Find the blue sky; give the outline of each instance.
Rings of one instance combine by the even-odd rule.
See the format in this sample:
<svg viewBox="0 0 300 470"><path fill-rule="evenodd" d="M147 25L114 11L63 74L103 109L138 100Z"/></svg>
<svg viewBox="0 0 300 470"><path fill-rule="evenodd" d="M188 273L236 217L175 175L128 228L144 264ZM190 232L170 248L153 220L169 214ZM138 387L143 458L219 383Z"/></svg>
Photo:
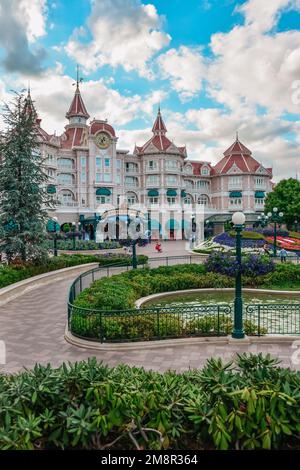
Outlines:
<svg viewBox="0 0 300 470"><path fill-rule="evenodd" d="M275 177L292 176L300 172L299 157L300 62L300 0L247 0L241 1L225 0L112 0L0 0L0 96L9 101L11 89L21 90L30 81L33 98L46 130L61 134L66 123L64 116L74 93L72 85L76 74L76 64L80 64L80 74L85 79L80 89L91 117L106 118L117 129L120 147L132 150L135 142L142 144L147 140L159 103L171 137L179 145L187 145L189 157L198 160L218 161L225 149L231 144L237 129L242 141L252 150L255 157L266 165L274 168Z"/></svg>

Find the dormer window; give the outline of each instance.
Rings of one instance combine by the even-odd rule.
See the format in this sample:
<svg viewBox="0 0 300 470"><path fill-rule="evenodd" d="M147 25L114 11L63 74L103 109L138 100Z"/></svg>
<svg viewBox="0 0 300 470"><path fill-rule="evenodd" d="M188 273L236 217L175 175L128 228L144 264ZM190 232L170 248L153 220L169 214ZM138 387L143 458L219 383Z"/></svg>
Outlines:
<svg viewBox="0 0 300 470"><path fill-rule="evenodd" d="M201 172L202 175L209 175L209 169L206 167L202 167Z"/></svg>

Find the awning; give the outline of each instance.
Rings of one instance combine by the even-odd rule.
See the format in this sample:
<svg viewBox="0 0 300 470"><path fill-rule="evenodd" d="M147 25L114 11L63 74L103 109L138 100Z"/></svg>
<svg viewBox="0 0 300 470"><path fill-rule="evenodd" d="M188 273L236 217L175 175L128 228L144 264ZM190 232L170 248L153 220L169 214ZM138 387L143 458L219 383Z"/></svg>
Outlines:
<svg viewBox="0 0 300 470"><path fill-rule="evenodd" d="M107 188L103 187L102 188L98 188L96 191L96 195L110 196L111 194L111 190Z"/></svg>
<svg viewBox="0 0 300 470"><path fill-rule="evenodd" d="M49 184L47 187L47 193L50 194L55 194L56 192L56 186L52 184Z"/></svg>
<svg viewBox="0 0 300 470"><path fill-rule="evenodd" d="M167 197L176 197L177 195L177 194L176 190L172 189L168 189L167 192Z"/></svg>
<svg viewBox="0 0 300 470"><path fill-rule="evenodd" d="M148 197L158 197L159 195L159 194L158 190L154 189L152 189L148 191Z"/></svg>
<svg viewBox="0 0 300 470"><path fill-rule="evenodd" d="M161 224L159 223L160 222L154 219L151 219L151 230L160 230L161 228Z"/></svg>
<svg viewBox="0 0 300 470"><path fill-rule="evenodd" d="M256 191L255 194L255 198L258 198L263 199L265 197L265 193L262 191Z"/></svg>
<svg viewBox="0 0 300 470"><path fill-rule="evenodd" d="M60 226L58 222L52 219L49 219L46 226L46 230L49 232L56 232L60 230Z"/></svg>
<svg viewBox="0 0 300 470"><path fill-rule="evenodd" d="M180 225L178 221L173 219L169 219L166 224L166 229L169 230L178 230L180 227Z"/></svg>
<svg viewBox="0 0 300 470"><path fill-rule="evenodd" d="M184 198L188 195L186 193L183 189L181 192L181 197Z"/></svg>
<svg viewBox="0 0 300 470"><path fill-rule="evenodd" d="M242 192L238 191L232 191L231 193L230 191L229 197L232 198L241 198L242 196Z"/></svg>
<svg viewBox="0 0 300 470"><path fill-rule="evenodd" d="M189 229L191 226L191 221L189 220L183 219L182 222L182 229Z"/></svg>

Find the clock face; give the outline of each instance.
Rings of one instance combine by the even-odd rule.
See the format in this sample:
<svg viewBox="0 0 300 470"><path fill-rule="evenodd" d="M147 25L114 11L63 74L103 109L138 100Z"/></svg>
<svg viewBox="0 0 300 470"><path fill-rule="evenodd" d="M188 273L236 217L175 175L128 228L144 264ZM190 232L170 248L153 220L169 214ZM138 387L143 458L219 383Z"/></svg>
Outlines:
<svg viewBox="0 0 300 470"><path fill-rule="evenodd" d="M110 138L107 133L101 132L96 135L96 139L95 140L98 147L104 149L108 148L111 142Z"/></svg>

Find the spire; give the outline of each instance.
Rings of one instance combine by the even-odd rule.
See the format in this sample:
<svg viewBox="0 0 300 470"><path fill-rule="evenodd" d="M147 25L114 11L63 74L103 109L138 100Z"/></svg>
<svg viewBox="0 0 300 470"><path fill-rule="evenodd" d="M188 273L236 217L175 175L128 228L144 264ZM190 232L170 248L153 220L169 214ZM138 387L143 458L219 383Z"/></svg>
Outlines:
<svg viewBox="0 0 300 470"><path fill-rule="evenodd" d="M240 141L239 140L239 134L237 129L236 134L236 142Z"/></svg>
<svg viewBox="0 0 300 470"><path fill-rule="evenodd" d="M37 113L34 106L31 96L30 85L30 83L28 83L27 95L25 99L25 104L24 109L27 115L28 114L32 114L37 117Z"/></svg>
<svg viewBox="0 0 300 470"><path fill-rule="evenodd" d="M74 118L84 118L84 124L86 120L90 117L87 111L80 92L79 84L82 83L83 78L79 78L79 66L77 65L76 83L72 84L77 86L76 87L75 94L72 101L69 109L66 115L67 119Z"/></svg>
<svg viewBox="0 0 300 470"><path fill-rule="evenodd" d="M158 108L158 113L152 129L152 132L156 135L165 135L167 131L167 130L161 115L160 104Z"/></svg>

